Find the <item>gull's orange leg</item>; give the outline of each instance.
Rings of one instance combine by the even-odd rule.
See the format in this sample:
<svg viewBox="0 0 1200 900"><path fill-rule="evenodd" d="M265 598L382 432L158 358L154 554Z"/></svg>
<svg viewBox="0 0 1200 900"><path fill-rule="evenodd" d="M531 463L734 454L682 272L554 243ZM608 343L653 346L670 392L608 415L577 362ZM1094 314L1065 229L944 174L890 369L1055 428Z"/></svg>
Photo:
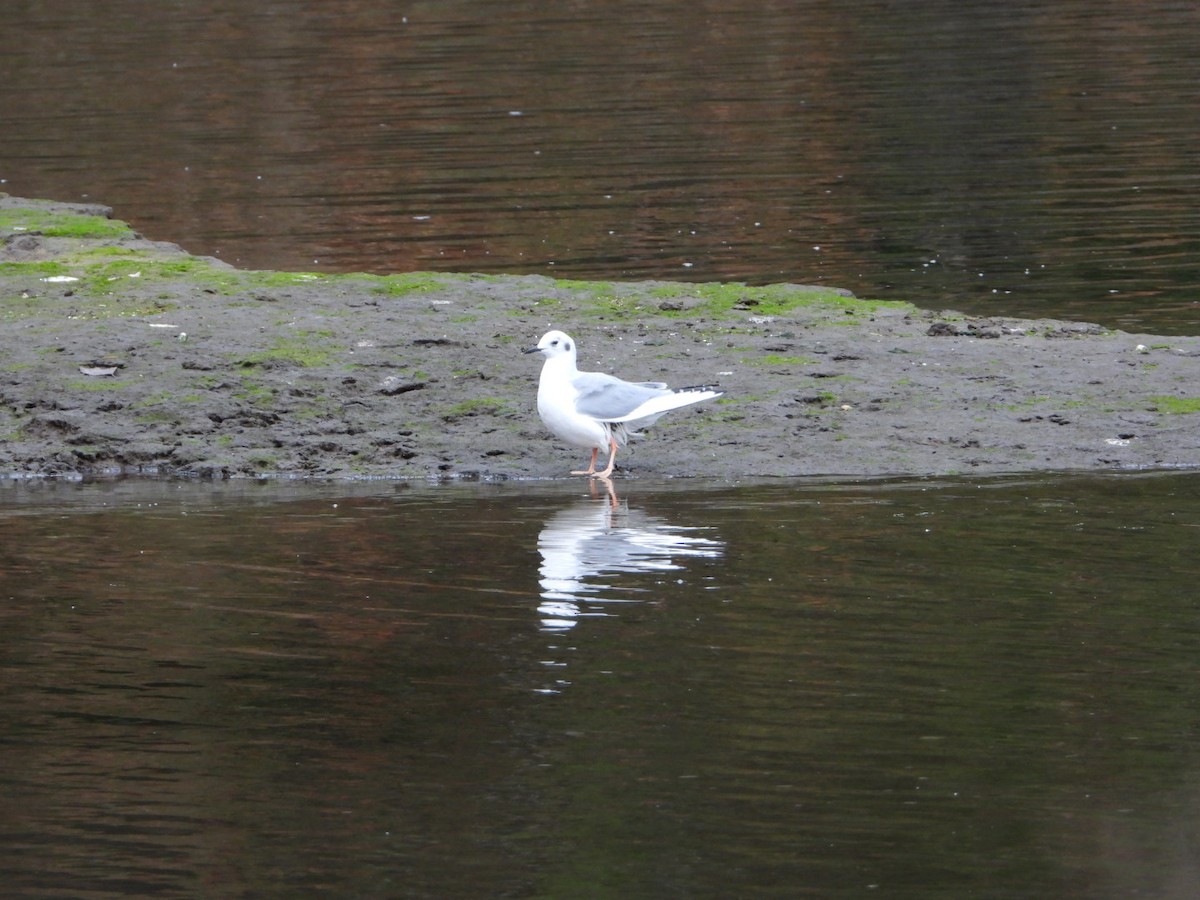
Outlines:
<svg viewBox="0 0 1200 900"><path fill-rule="evenodd" d="M608 479L613 472L618 445L614 438L610 438L610 446L611 450L610 457L607 468L602 472L597 473L593 472L593 477ZM593 465L593 470L595 463L595 453L599 452L594 450Z"/></svg>
<svg viewBox="0 0 1200 900"><path fill-rule="evenodd" d="M596 474L596 470L595 470L599 449L597 448L593 448L590 464L588 470L577 471L573 471L569 474L576 475L583 475L592 476Z"/></svg>

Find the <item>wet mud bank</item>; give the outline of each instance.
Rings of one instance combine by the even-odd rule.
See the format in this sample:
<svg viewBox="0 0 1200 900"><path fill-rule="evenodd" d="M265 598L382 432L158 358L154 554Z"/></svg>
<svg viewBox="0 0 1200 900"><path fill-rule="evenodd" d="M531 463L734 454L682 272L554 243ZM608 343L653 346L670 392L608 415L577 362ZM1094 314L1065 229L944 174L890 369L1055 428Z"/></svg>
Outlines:
<svg viewBox="0 0 1200 900"><path fill-rule="evenodd" d="M0 197L0 474L6 477L128 474L218 477L557 478L586 462L586 454L559 444L542 427L534 407L540 360L520 353L553 327L569 332L579 344L580 368L679 385L720 383L724 398L671 413L618 456L619 476L672 476L931 475L1200 465L1200 338L1136 335L1075 322L971 317L861 299L835 289L797 285L581 282L533 276L415 273L381 276L245 271L139 235L104 207Z"/></svg>

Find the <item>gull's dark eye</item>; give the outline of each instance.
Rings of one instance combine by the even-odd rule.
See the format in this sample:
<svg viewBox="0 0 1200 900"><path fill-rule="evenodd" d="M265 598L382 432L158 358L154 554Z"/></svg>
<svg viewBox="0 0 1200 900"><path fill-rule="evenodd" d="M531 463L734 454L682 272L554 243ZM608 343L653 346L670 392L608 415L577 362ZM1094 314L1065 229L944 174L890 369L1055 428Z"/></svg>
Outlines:
<svg viewBox="0 0 1200 900"><path fill-rule="evenodd" d="M551 346L557 346L559 342L558 341L557 339L556 339L551 342Z"/></svg>

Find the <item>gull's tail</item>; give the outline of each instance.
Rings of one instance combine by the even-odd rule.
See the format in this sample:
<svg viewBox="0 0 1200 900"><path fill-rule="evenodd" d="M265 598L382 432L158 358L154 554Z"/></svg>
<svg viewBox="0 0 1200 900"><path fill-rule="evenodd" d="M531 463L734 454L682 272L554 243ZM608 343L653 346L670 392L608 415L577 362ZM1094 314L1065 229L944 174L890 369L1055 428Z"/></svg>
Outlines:
<svg viewBox="0 0 1200 900"><path fill-rule="evenodd" d="M625 416L610 420L614 423L626 423L640 427L648 426L664 413L677 408L722 396L724 392L719 390L714 386L698 386L668 390L647 400Z"/></svg>

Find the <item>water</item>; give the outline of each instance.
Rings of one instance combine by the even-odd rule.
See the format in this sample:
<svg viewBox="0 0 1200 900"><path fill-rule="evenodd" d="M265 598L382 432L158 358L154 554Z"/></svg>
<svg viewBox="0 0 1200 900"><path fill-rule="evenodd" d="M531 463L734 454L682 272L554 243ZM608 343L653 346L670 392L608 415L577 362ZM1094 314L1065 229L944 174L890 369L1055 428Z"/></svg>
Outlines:
<svg viewBox="0 0 1200 900"><path fill-rule="evenodd" d="M103 201L147 234L245 266L336 271L460 270L554 274L572 278L791 281L843 286L866 295L976 312L1091 320L1136 331L1196 333L1200 223L1195 213L1200 179L1200 6L1175 0L1131 4L979 3L668 2L556 6L528 0L496 5L470 0L432 4L286 1L151 4L127 1L106 4L22 3L5 12L9 42L0 58L0 188L10 193Z"/></svg>
<svg viewBox="0 0 1200 900"><path fill-rule="evenodd" d="M618 482L616 498L575 483L461 486L122 483L4 485L0 524L3 665L0 876L7 897L380 896L677 897L1023 897L1194 896L1198 881L1200 607L1196 598L1200 481L1190 473L967 480L748 484Z"/></svg>
<svg viewBox="0 0 1200 900"><path fill-rule="evenodd" d="M1200 495L1195 474L1128 474L979 480L773 483L619 482L616 499L577 483L464 486L117 483L0 485L0 743L0 879L5 897L1193 897L1200 882L1196 558ZM146 234L246 266L333 271L473 270L603 278L817 282L939 309L1090 320L1143 332L1197 332L1200 10L1195 4L771 3L427 3L20 3L7 10L0 66L0 189L17 194L105 202Z"/></svg>

